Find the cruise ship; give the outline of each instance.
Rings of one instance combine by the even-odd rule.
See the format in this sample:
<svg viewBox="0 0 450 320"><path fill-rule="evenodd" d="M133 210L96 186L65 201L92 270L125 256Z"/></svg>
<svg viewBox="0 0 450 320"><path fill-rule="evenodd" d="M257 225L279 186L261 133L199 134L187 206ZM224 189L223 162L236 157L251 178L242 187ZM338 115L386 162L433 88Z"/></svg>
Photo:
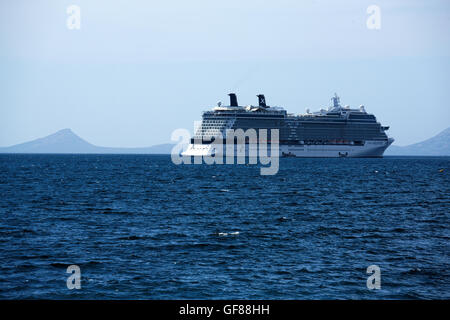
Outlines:
<svg viewBox="0 0 450 320"><path fill-rule="evenodd" d="M230 105L224 106L219 102L212 110L203 112L201 124L196 129L188 147L182 154L188 156L204 156L213 153L212 143L218 137L226 139L228 129L241 129L245 131L249 129L266 129L270 134L270 129L279 129L279 156L284 157L382 157L384 152L392 143L394 139L387 136L386 132L390 127L381 125L373 114L367 113L363 105L356 109L347 106L341 107L340 100L336 93L331 99L331 106L313 113L307 109L305 114L292 114L280 107L272 107L267 105L264 95L258 95L258 105L238 106L236 93L229 93ZM249 142L245 140L243 145L235 147L245 147L248 155ZM270 135L268 135L267 143L270 143Z"/></svg>

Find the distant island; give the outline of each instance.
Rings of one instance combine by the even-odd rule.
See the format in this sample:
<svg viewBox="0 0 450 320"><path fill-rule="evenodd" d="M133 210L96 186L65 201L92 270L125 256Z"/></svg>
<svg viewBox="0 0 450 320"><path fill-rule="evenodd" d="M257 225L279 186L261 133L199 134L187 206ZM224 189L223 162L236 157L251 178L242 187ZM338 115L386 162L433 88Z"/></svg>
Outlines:
<svg viewBox="0 0 450 320"><path fill-rule="evenodd" d="M385 155L411 155L434 156L450 156L450 127L441 132L435 136L424 141L409 145L400 147L401 146L392 145L386 150Z"/></svg>
<svg viewBox="0 0 450 320"><path fill-rule="evenodd" d="M162 144L148 147L136 148L120 148L96 146L86 141L78 136L70 129L64 129L45 137L8 147L0 147L0 153L67 153L114 154L170 154L173 144Z"/></svg>
<svg viewBox="0 0 450 320"><path fill-rule="evenodd" d="M80 153L103 154L170 154L174 144L169 143L139 148L120 148L96 146L86 141L78 136L70 129L64 129L48 136L8 147L0 147L0 153ZM406 155L429 156L450 156L450 127L431 138L421 142L402 147L393 145L386 150L385 155Z"/></svg>

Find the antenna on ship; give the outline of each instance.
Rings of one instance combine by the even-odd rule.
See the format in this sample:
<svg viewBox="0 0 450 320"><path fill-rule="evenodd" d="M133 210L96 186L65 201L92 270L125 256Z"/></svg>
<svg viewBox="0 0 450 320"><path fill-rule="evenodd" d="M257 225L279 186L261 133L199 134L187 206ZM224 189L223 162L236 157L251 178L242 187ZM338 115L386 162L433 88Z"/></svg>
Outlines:
<svg viewBox="0 0 450 320"><path fill-rule="evenodd" d="M238 106L236 94L234 93L230 93L228 94L230 97L230 106L236 106L236 107Z"/></svg>
<svg viewBox="0 0 450 320"><path fill-rule="evenodd" d="M338 108L342 107L340 105L340 99L338 95L337 94L336 92L334 96L334 97L331 98L331 99L333 102L333 106L334 108Z"/></svg>
<svg viewBox="0 0 450 320"><path fill-rule="evenodd" d="M260 107L267 108L266 102L265 100L265 96L263 94L259 94L258 96L257 94L259 105Z"/></svg>

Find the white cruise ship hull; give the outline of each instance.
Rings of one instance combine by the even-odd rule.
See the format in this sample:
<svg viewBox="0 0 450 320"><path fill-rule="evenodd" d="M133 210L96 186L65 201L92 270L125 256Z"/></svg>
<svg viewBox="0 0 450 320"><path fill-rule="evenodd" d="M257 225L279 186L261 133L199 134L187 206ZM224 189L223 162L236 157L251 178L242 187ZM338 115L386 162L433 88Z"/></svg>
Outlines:
<svg viewBox="0 0 450 320"><path fill-rule="evenodd" d="M318 158L360 157L364 158L377 157L382 157L385 151L394 140L390 137L388 141L367 141L362 145L279 145L279 157L295 157ZM182 155L187 156L206 156L212 154L212 145L208 144L203 145L199 144L190 144L186 151L182 152ZM242 145L235 145L235 155L239 152L243 152L245 147L245 153L246 157L252 154L257 154L257 145ZM270 146L267 147L269 157L270 155ZM215 152L216 155L220 155L224 153Z"/></svg>

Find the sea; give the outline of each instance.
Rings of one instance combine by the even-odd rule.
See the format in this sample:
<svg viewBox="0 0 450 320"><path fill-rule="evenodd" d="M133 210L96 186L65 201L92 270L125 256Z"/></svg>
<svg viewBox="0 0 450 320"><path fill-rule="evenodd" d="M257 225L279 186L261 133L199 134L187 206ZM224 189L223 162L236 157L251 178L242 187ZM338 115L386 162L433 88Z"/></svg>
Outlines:
<svg viewBox="0 0 450 320"><path fill-rule="evenodd" d="M260 175L260 165L174 165L168 155L1 154L0 162L0 299L450 299L450 157L387 157L376 159L327 159L281 158L277 175Z"/></svg>

